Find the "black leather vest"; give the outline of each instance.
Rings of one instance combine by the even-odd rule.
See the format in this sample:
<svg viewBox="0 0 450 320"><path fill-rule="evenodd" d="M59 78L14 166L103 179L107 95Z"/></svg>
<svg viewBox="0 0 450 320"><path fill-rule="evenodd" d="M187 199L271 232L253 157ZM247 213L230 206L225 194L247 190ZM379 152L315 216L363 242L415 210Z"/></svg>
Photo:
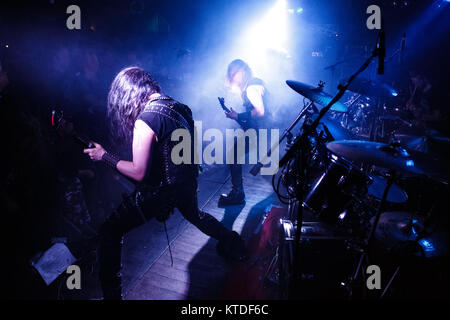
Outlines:
<svg viewBox="0 0 450 320"><path fill-rule="evenodd" d="M159 114L172 124L170 128L160 134L158 142L152 152L151 164L144 182L153 186L163 186L177 184L184 182L191 181L197 177L198 173L198 169L197 165L193 164L194 146L194 122L192 117L192 113L189 107L176 101L169 97L165 96L160 97L150 100L143 112L151 112ZM186 163L176 164L172 161L171 154L174 146L181 142L171 140L172 132L177 129L186 129L190 132L191 144L191 163Z"/></svg>

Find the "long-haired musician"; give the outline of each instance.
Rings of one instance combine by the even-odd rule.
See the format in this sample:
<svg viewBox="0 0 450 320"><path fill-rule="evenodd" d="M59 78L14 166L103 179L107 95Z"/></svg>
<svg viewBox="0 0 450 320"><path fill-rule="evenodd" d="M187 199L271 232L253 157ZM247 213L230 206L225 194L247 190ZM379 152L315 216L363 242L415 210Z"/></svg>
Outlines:
<svg viewBox="0 0 450 320"><path fill-rule="evenodd" d="M108 114L111 121L111 128L116 139L132 145L132 160L122 159L108 152L100 144L94 143L96 147L83 150L94 161L104 161L123 175L135 181L137 185L136 192L125 198L123 203L112 213L101 229L100 276L105 299L121 299L121 247L123 235L153 217L163 221L177 207L183 216L207 235L219 240L217 248L219 252L229 258L242 259L245 255L245 247L242 240L237 233L227 229L212 216L199 210L197 199L197 166L192 163L175 164L171 158L171 152L176 142L170 138L175 129L184 129L190 131L193 146L194 121L189 107L163 94L160 87L150 74L137 67L128 67L119 72L112 83L108 98Z"/></svg>

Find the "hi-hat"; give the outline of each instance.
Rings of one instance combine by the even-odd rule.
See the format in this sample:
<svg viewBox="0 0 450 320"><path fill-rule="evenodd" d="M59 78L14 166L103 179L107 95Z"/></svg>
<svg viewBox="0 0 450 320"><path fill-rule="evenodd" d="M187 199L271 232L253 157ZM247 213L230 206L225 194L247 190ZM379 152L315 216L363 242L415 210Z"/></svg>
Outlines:
<svg viewBox="0 0 450 320"><path fill-rule="evenodd" d="M395 251L405 254L409 254L421 256L425 258L429 258L446 255L449 248L448 237L442 225L425 228L425 221L424 217L412 213L399 211L401 212L386 212L382 213L376 229L375 238L385 246L392 249L398 249ZM424 236L420 237L421 233ZM416 246L410 246L414 244Z"/></svg>

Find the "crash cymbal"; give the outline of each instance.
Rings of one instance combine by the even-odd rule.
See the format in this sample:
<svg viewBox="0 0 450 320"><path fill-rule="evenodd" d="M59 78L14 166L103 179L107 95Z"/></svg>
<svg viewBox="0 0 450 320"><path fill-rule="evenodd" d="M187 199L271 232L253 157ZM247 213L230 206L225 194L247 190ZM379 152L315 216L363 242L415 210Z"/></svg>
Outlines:
<svg viewBox="0 0 450 320"><path fill-rule="evenodd" d="M348 88L349 91L361 94L362 95L371 97L390 98L398 96L398 92L393 88L389 85L383 82L375 81L365 78L355 78L352 82Z"/></svg>
<svg viewBox="0 0 450 320"><path fill-rule="evenodd" d="M426 175L441 180L448 181L450 174L450 169L447 161L443 161L424 153L405 149L399 145L393 144L387 144L367 141L347 140L334 141L327 144L327 148L336 155L344 157L351 161L369 164L384 168L393 170L404 173Z"/></svg>
<svg viewBox="0 0 450 320"><path fill-rule="evenodd" d="M289 87L298 93L302 95L308 99L324 107L331 101L333 97L323 91L322 87L316 87L309 85L296 81L290 80L285 81ZM347 112L347 107L343 103L337 102L331 107L331 111L343 112Z"/></svg>
<svg viewBox="0 0 450 320"><path fill-rule="evenodd" d="M449 246L448 238L445 231L439 225L425 228L425 219L418 215L412 213L399 211L400 212L383 212L380 217L375 234L376 239L388 248L398 248L397 252L405 253L404 249L406 244L415 244L416 250L411 250L410 253L419 256L423 256L427 258L435 257L444 255L448 252ZM419 238L420 234L423 236ZM414 249L414 247L408 247Z"/></svg>

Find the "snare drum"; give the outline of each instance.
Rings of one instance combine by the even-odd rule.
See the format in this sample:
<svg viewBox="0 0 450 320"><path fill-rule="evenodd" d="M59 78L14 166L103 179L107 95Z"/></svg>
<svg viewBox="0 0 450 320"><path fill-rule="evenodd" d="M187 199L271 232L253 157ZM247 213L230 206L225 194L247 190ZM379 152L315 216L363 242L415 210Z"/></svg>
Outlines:
<svg viewBox="0 0 450 320"><path fill-rule="evenodd" d="M351 201L361 196L367 195L367 186L369 179L367 175L361 170L353 165L344 158L331 155L330 163L323 174L318 178L303 202L303 206L309 210L322 221L334 225L350 205Z"/></svg>

